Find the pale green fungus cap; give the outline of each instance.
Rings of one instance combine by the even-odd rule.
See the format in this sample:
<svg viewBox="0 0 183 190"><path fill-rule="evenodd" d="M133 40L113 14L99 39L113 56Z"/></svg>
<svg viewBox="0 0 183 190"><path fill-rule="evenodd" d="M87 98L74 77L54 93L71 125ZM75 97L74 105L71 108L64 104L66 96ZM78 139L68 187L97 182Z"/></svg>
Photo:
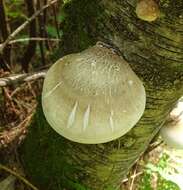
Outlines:
<svg viewBox="0 0 183 190"><path fill-rule="evenodd" d="M68 55L57 61L47 72L43 87L42 98L42 104L44 113L47 120L53 129L59 134L72 141L88 144L95 144L109 142L122 136L128 132L140 119L145 109L146 96L143 84L124 59L109 49L100 45L96 45L80 53Z"/></svg>

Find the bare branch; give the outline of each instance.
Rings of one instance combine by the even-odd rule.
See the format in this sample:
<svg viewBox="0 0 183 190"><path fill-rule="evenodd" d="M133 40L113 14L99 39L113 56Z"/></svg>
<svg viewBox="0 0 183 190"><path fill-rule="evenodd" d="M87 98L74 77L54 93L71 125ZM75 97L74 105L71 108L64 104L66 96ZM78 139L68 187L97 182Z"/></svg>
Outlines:
<svg viewBox="0 0 183 190"><path fill-rule="evenodd" d="M39 189L32 184L26 179L21 175L19 174L15 171L1 164L0 165L0 169L1 169L11 174L17 178L17 179L21 180L21 181L32 189L34 190L38 190Z"/></svg>
<svg viewBox="0 0 183 190"><path fill-rule="evenodd" d="M0 87L4 87L10 85L17 84L21 83L20 84L24 82L27 82L43 78L45 77L47 71L45 70L42 71L33 73L19 74L13 75L8 77L2 78L0 78Z"/></svg>
<svg viewBox="0 0 183 190"><path fill-rule="evenodd" d="M36 104L32 105L32 108L30 112L26 118L17 125L19 126L13 127L10 129L6 130L6 129L1 132L0 133L0 150L3 147L7 147L7 145L11 143L18 137L19 137L26 132L27 127L30 125L32 118L34 115L36 108Z"/></svg>
<svg viewBox="0 0 183 190"><path fill-rule="evenodd" d="M130 180L128 179L132 179L137 177L138 176L142 175L143 173L144 172L141 172L134 174L128 178L123 179L122 182L123 183L127 182L128 181Z"/></svg>
<svg viewBox="0 0 183 190"><path fill-rule="evenodd" d="M3 50L16 35L20 32L33 20L43 11L58 1L59 0L51 0L53 1L49 1L47 5L43 6L40 10L37 11L21 25L12 33L10 34L4 43L0 44L0 52L1 54Z"/></svg>
<svg viewBox="0 0 183 190"><path fill-rule="evenodd" d="M37 37L33 37L31 38L25 38L13 40L9 42L9 44L13 44L18 43L30 41L53 41L57 42L61 41L61 39L53 38L43 38Z"/></svg>

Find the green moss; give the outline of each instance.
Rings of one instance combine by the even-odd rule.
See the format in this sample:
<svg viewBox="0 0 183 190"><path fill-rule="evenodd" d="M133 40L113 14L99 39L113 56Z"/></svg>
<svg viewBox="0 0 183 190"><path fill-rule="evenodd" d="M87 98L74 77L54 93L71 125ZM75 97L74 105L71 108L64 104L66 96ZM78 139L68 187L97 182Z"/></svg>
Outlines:
<svg viewBox="0 0 183 190"><path fill-rule="evenodd" d="M66 53L76 52L84 49L91 45L95 44L97 40L96 39L94 34L100 26L99 23L102 23L101 19L102 19L103 10L99 5L98 0L94 0L90 1L86 0L74 0L70 3L64 5L62 12L63 11L65 15L65 22L63 23L63 27L64 37L63 35L64 42L64 46L68 48L63 52Z"/></svg>
<svg viewBox="0 0 183 190"><path fill-rule="evenodd" d="M182 13L183 1L181 0L177 0L175 4L175 1L169 0L160 0L159 5L160 3L160 10L165 16L167 18L170 20L172 20L173 16L174 18L173 20L176 24L176 20L178 20L180 15L182 15Z"/></svg>
<svg viewBox="0 0 183 190"><path fill-rule="evenodd" d="M23 162L25 166L25 170L28 171L28 175L36 185L43 189L48 190L58 190L66 188L70 190L86 190L87 188L78 183L78 180L76 176L80 169L76 167L72 164L68 158L66 151L67 147L67 143L63 142L66 141L54 131L50 128L44 117L43 112L39 106L34 119L34 121L30 127L29 133L24 143L21 148L21 152Z"/></svg>
<svg viewBox="0 0 183 190"><path fill-rule="evenodd" d="M103 179L107 180L110 174L113 167L113 163L110 164L112 165L102 166L100 165L96 166L97 176L100 178L105 178Z"/></svg>

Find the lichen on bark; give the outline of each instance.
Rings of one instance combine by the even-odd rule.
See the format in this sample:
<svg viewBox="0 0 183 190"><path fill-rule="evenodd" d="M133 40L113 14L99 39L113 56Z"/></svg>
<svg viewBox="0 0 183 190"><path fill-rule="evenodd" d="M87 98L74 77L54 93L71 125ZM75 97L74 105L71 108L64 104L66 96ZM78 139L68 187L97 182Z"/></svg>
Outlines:
<svg viewBox="0 0 183 190"><path fill-rule="evenodd" d="M161 17L154 22L150 23L138 19L135 14L136 0L100 0L89 1L85 0L73 0L64 7L66 17L64 29L64 33L63 50L64 54L80 51L100 40L111 44L119 49L122 55L130 64L132 68L144 83L147 95L147 100L146 109L143 116L136 126L128 133L124 136L114 141L108 143L95 145L84 145L68 141L57 134L51 129L45 120L40 108L39 108L24 144L21 149L22 157L27 173L33 181L40 187L47 190L70 189L80 189L103 190L118 189L122 179L127 173L129 169L146 149L165 121L168 114L182 94L183 88L183 37L182 33L183 13L179 10L183 10L183 2L178 0L174 1L160 0Z"/></svg>

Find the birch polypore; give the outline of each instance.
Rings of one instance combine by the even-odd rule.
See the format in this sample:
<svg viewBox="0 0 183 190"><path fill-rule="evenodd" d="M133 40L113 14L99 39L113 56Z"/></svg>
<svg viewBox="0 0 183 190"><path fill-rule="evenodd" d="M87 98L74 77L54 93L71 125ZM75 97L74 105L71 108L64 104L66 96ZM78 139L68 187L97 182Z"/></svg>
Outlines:
<svg viewBox="0 0 183 190"><path fill-rule="evenodd" d="M146 98L144 86L141 81L133 71L127 62L122 57L118 55L111 49L98 44L79 53L73 54L65 56L56 62L47 72L43 87L42 100L43 111L48 122L55 131L69 140L81 143L92 144L104 143L118 138L127 133L138 121L141 117L144 111Z"/></svg>

